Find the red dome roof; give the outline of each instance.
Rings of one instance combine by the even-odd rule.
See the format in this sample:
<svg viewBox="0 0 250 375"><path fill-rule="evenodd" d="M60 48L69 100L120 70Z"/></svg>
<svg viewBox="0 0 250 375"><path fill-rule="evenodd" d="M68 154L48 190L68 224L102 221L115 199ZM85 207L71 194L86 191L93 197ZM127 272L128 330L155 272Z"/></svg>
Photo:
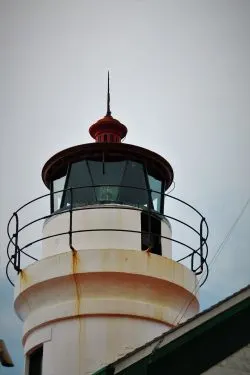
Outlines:
<svg viewBox="0 0 250 375"><path fill-rule="evenodd" d="M117 120L112 117L111 114L107 114L106 116L99 120L90 127L89 130L90 135L98 142L117 142L115 143L121 142L121 138L122 139L126 136L127 132L127 127Z"/></svg>

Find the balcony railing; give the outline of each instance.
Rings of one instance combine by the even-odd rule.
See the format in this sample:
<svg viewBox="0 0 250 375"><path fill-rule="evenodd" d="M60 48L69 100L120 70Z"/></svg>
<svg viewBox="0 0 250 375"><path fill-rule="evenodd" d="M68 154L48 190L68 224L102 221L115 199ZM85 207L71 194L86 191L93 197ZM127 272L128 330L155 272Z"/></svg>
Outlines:
<svg viewBox="0 0 250 375"><path fill-rule="evenodd" d="M7 251L8 261L6 267L6 274L9 281L14 286L10 270L11 266L18 274L22 271L24 258L34 261L38 260L34 253L35 245L47 239L64 235L68 235L68 244L70 249L74 250L73 237L73 233L88 232L97 232L110 231L136 233L140 235L155 236L171 241L173 245L182 247L182 257L177 256L175 260L189 266L189 267L196 275L200 275L200 286L204 284L207 279L209 270L207 262L208 252L207 240L209 232L208 226L206 220L201 213L189 204L178 198L168 194L164 194L148 189L148 190L132 186L104 185L98 185L94 186L89 186L73 187L46 194L32 200L22 206L15 212L14 212L7 225L7 232L9 240L7 247ZM147 231L139 231L128 229L97 228L90 229L74 230L72 225L74 212L79 210L98 209L126 209L144 212L148 215L149 223ZM84 198L84 189L96 189L103 187L129 189L142 190L147 193L148 200L145 204L122 202L116 200L93 202L87 202L77 205L74 199L74 192L81 190ZM42 224L45 220L69 212L68 231L54 234L44 237L37 236L37 238L31 240L26 238L27 230L32 228L32 233L36 232L33 229L37 223ZM153 193L158 194L164 199L165 207L165 211L168 211L168 203L171 202L177 204L189 210L188 217L195 217L196 225L191 225L175 215L163 214L153 209L151 197ZM182 228L178 238L172 238L160 235L151 231L150 220L152 216L156 217L169 223L174 232L175 225L179 225ZM24 213L29 207L33 212L33 208L36 203L40 204L39 210L43 208L51 213L45 215L35 214L35 218L32 220L23 224L23 220L28 216ZM53 212L54 195L59 193L67 194L68 200L65 206ZM183 241L183 230L188 231L188 238L192 233L192 241ZM175 252L178 256L179 251L176 248ZM46 200L46 207L43 205Z"/></svg>

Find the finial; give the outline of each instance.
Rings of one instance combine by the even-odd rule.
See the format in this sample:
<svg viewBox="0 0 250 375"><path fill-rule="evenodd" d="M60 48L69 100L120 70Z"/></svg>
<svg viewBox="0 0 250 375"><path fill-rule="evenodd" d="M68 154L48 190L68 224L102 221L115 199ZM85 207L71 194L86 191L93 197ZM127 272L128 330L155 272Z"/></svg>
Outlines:
<svg viewBox="0 0 250 375"><path fill-rule="evenodd" d="M107 112L105 116L94 124L90 126L89 131L90 135L97 141L95 142L104 143L120 143L122 139L124 139L127 133L127 127L111 116L110 103L110 76L108 70L108 76L107 99Z"/></svg>
<svg viewBox="0 0 250 375"><path fill-rule="evenodd" d="M107 98L107 111L106 116L111 116L110 103L110 93L109 78L109 70L108 72L108 83Z"/></svg>

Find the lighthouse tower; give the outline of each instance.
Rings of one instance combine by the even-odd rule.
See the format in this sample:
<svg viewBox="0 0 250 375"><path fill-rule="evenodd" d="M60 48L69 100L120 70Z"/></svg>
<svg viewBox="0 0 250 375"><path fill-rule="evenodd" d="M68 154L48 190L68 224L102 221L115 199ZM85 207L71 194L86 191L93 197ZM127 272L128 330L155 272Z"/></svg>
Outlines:
<svg viewBox="0 0 250 375"><path fill-rule="evenodd" d="M182 242L173 239L170 219L167 215L165 193L173 182L173 171L169 163L161 156L144 148L122 142L127 133L127 127L111 116L108 88L107 114L90 127L89 131L95 142L72 147L58 153L48 160L42 171L43 181L49 190L50 212L43 218L43 234L37 240L24 246L17 241L25 227L20 228L20 210L13 215L16 225L15 233L10 238L10 245L14 245L13 255L8 251L10 262L18 272L15 288L15 311L24 323L22 343L24 347L26 375L85 375L90 374L121 357L185 320L198 313L199 305L196 295L197 287L197 274L203 272L206 256L204 252L205 236L199 232L199 246L189 255L192 265L191 269L172 258L172 244ZM21 265L21 256L27 255L27 248L34 260L36 255L31 251L33 245L40 241L42 245L42 254L39 260L25 267ZM195 269L197 255L202 260Z"/></svg>

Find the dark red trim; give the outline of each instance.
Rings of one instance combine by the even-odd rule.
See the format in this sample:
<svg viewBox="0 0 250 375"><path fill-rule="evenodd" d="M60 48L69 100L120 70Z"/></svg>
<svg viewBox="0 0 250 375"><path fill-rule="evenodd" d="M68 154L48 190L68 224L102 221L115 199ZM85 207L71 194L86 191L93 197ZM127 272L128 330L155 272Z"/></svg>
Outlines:
<svg viewBox="0 0 250 375"><path fill-rule="evenodd" d="M95 142L114 142L119 143L125 137L127 133L127 129L126 126L121 123L110 115L106 115L106 116L98 121L89 128L89 132L92 137L97 141Z"/></svg>
<svg viewBox="0 0 250 375"><path fill-rule="evenodd" d="M170 186L173 180L173 170L169 162L156 153L147 149L138 146L122 143L90 143L86 144L78 145L64 150L56 154L47 161L42 170L42 178L45 184L49 189L50 185L50 182L62 176L66 173L68 165L75 162L88 158L99 160L103 160L103 154L105 159L106 160L133 160L142 162L147 164L148 172L155 176L157 178L164 180L166 184L166 189Z"/></svg>

